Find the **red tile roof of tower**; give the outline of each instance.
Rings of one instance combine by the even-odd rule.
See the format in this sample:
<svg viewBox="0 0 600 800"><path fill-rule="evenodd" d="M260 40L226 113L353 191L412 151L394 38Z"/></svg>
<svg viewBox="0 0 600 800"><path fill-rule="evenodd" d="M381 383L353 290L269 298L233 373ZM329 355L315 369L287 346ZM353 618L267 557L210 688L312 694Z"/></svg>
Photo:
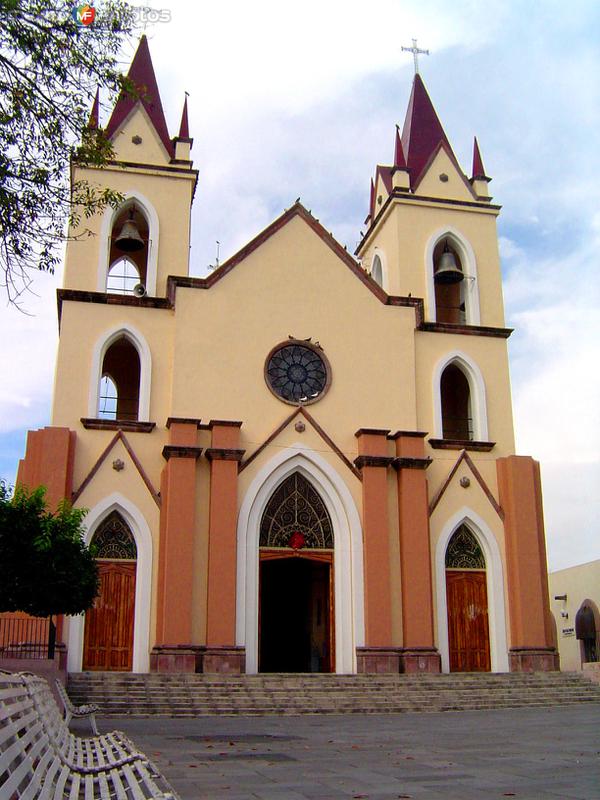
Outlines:
<svg viewBox="0 0 600 800"><path fill-rule="evenodd" d="M407 166L411 174L411 187L413 188L418 184L423 170L441 143L455 161L450 145L420 75L416 73L414 77L413 85L402 133L402 144Z"/></svg>
<svg viewBox="0 0 600 800"><path fill-rule="evenodd" d="M169 135L150 54L147 38L143 34L139 44L127 76L132 82L139 93L137 97L133 97L125 91L121 92L113 111L106 129L106 134L109 139L115 134L137 103L141 102L169 155L173 158L174 150Z"/></svg>
<svg viewBox="0 0 600 800"><path fill-rule="evenodd" d="M474 137L473 159L472 176L472 180L477 179L488 179L483 164L479 148L478 142L476 137Z"/></svg>

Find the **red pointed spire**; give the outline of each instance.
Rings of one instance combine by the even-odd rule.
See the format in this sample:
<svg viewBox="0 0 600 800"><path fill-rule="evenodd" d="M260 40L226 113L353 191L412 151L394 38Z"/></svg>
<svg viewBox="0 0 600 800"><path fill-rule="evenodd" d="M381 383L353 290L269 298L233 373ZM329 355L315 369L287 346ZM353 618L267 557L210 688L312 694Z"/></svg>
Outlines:
<svg viewBox="0 0 600 800"><path fill-rule="evenodd" d="M411 184L413 188L419 181L422 171L433 154L441 143L452 153L450 145L420 75L417 73L414 78L413 85L402 134L402 144L407 166L411 173Z"/></svg>
<svg viewBox="0 0 600 800"><path fill-rule="evenodd" d="M402 169L406 169L407 165L406 162L398 125L396 125L396 136L394 158L394 168Z"/></svg>
<svg viewBox="0 0 600 800"><path fill-rule="evenodd" d="M182 114L178 136L178 138L182 139L186 139L190 138L189 135L188 112L187 99L187 92L186 94Z"/></svg>
<svg viewBox="0 0 600 800"><path fill-rule="evenodd" d="M99 88L97 88L94 101L92 107L89 118L87 127L90 129L98 129L99 125Z"/></svg>
<svg viewBox="0 0 600 800"><path fill-rule="evenodd" d="M106 135L110 139L117 131L138 102L142 104L169 155L173 157L173 146L169 136L149 49L147 38L144 34L141 39L127 76L132 82L139 93L137 97L133 97L126 92L122 91L114 108L106 129Z"/></svg>
<svg viewBox="0 0 600 800"><path fill-rule="evenodd" d="M481 156L477 139L478 138L474 137L473 157L472 176L472 180L481 179L489 180L486 175Z"/></svg>

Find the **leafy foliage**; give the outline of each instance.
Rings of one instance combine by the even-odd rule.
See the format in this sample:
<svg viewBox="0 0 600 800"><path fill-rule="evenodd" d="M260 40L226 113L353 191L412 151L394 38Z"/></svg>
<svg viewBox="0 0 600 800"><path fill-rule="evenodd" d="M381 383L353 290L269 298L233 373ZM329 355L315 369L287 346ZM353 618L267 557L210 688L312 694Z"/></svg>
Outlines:
<svg viewBox="0 0 600 800"><path fill-rule="evenodd" d="M0 0L0 270L1 282L10 300L16 304L33 279L32 270L54 271L61 257L67 221L74 225L120 199L115 193L84 181L78 181L69 187L69 165L72 157L85 164L100 166L110 159L112 152L110 144L98 129L88 127L91 105L98 86L113 95L122 89L133 90L119 73L117 56L132 27L134 10L121 0L107 0L97 8L94 24L79 28L72 14L76 3L60 0Z"/></svg>
<svg viewBox="0 0 600 800"><path fill-rule="evenodd" d="M55 614L79 614L90 608L98 592L98 569L91 550L84 545L82 522L86 510L73 508L64 500L53 515L46 506L44 486L29 492L19 486L12 497L6 486L0 483L0 611L24 611L35 616L49 616Z"/></svg>

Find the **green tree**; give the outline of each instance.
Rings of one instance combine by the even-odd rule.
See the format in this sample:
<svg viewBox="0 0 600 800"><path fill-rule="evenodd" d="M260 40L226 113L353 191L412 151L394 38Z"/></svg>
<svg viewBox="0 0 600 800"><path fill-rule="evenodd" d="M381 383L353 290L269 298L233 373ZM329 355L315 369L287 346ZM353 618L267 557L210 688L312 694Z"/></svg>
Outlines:
<svg viewBox="0 0 600 800"><path fill-rule="evenodd" d="M58 0L0 0L0 281L10 301L19 304L23 293L31 284L35 270L54 271L61 257L67 222L75 224L121 199L115 193L84 181L69 183L69 166L73 157L82 163L100 166L112 157L112 149L100 130L88 126L92 102L98 87L107 90L111 98L121 89L135 91L120 74L117 57L132 30L134 10L121 0L106 0L97 7L93 23L87 27L78 25L73 13L81 3Z"/></svg>
<svg viewBox="0 0 600 800"><path fill-rule="evenodd" d="M64 500L53 514L47 508L44 486L31 491L18 487L12 497L6 486L0 483L0 611L24 611L34 616L47 617L58 614L79 614L91 607L98 592L98 570L93 554L83 541L83 521L85 510L73 508Z"/></svg>

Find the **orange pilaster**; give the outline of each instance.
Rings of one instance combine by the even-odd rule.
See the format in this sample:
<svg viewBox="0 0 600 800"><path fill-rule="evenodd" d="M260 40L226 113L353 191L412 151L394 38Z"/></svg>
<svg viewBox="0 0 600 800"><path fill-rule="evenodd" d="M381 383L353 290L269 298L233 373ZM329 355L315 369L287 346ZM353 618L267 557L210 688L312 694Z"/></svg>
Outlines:
<svg viewBox="0 0 600 800"><path fill-rule="evenodd" d="M195 529L196 481L196 462L203 449L197 446L197 432L199 420L178 420L170 418L167 424L170 431L170 443L163 448L163 455L167 461L161 480L161 505L157 611L157 645L152 657L152 668L161 671L195 671L196 659L192 646L192 622L193 544Z"/></svg>
<svg viewBox="0 0 600 800"><path fill-rule="evenodd" d="M212 420L210 424L211 432L211 447L205 453L211 464L210 490L209 527L207 626L207 643L204 661L204 672L243 672L245 662L243 649L235 647L236 607L237 536L238 490L238 465L245 452L239 448L241 422Z"/></svg>
<svg viewBox="0 0 600 800"><path fill-rule="evenodd" d="M550 614L541 486L539 464L529 457L511 456L497 460L499 498L504 514L505 540L511 633L511 648L510 653L511 669L517 671L558 669L558 657L554 648Z"/></svg>
<svg viewBox="0 0 600 800"><path fill-rule="evenodd" d="M33 490L41 485L46 487L46 497L49 509L55 510L59 502L66 498L70 500L73 489L72 483L76 436L75 432L63 427L46 427L39 430L28 432L25 458L20 461L17 476L17 484Z"/></svg>
<svg viewBox="0 0 600 800"><path fill-rule="evenodd" d="M402 592L403 649L402 658L402 669L407 672L440 672L440 657L434 645L434 628L427 480L425 471L431 461L424 456L424 434L416 432L398 432L391 438L395 440L396 458L394 464L397 471L399 532Z"/></svg>
<svg viewBox="0 0 600 800"><path fill-rule="evenodd" d="M362 473L364 573L365 619L365 651L359 654L359 671L398 671L398 655L392 647L391 588L390 563L390 540L388 506L388 485L387 472L394 460L389 454L388 430L370 429L360 429L357 433L359 457L354 462Z"/></svg>

